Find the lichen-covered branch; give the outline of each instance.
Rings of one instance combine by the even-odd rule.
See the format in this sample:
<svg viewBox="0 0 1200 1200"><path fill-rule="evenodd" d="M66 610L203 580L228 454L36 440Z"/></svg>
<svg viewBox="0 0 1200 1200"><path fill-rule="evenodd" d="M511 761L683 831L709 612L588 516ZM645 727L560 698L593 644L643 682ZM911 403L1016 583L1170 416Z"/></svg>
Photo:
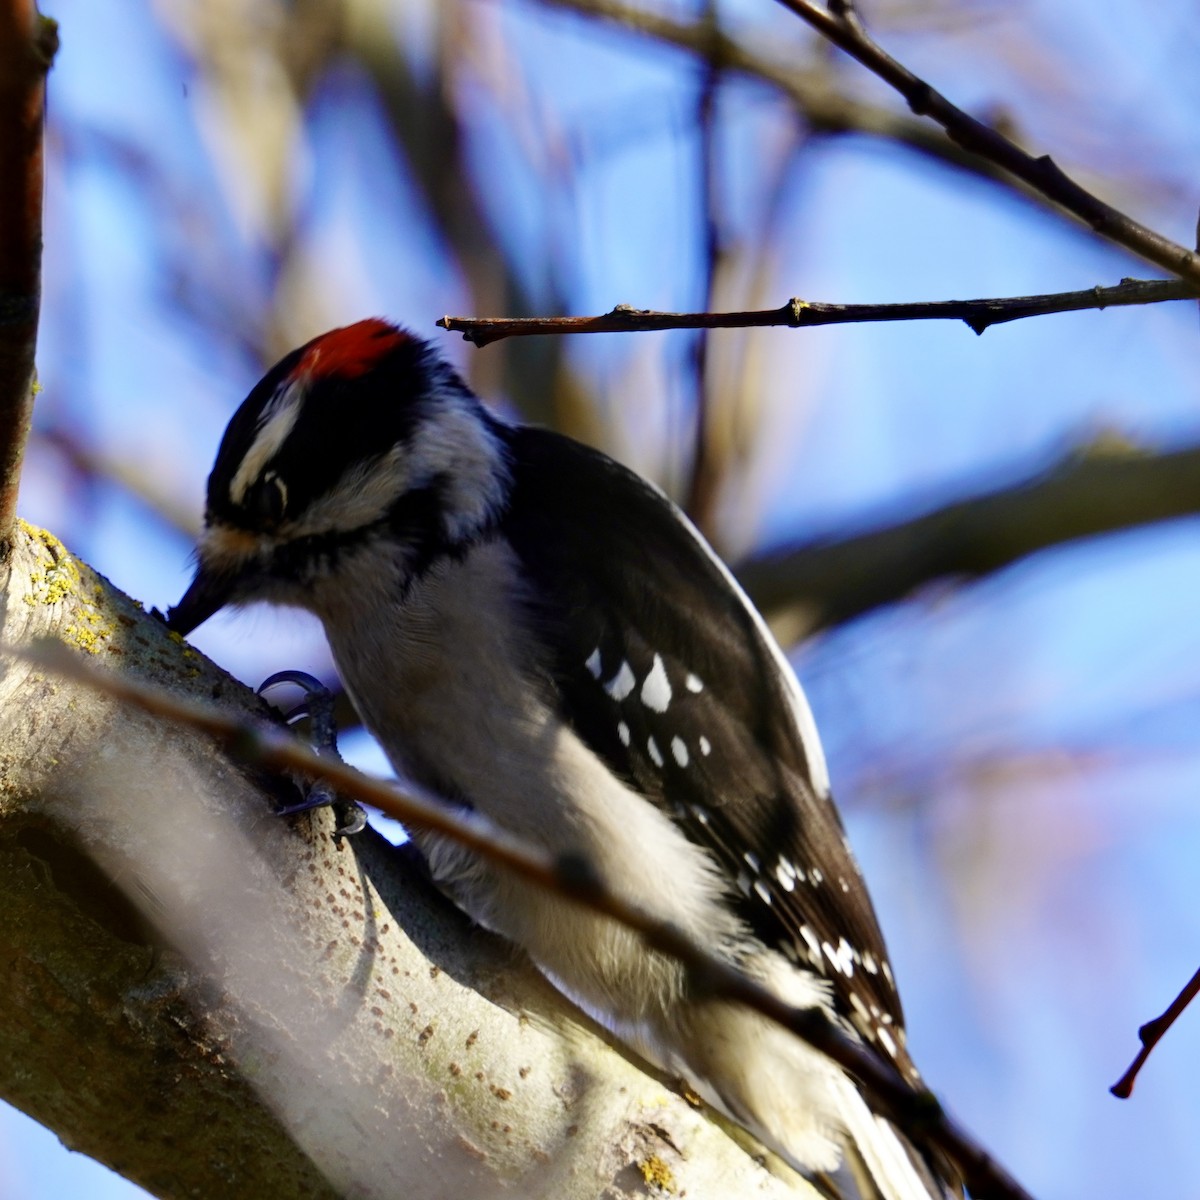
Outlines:
<svg viewBox="0 0 1200 1200"><path fill-rule="evenodd" d="M291 1200L353 1196L379 1200L514 1195L571 1200L643 1196L648 1178L695 1198L813 1196L799 1177L772 1175L709 1118L622 1056L510 949L470 925L387 844L371 834L336 843L326 814L281 820L269 811L278 779L234 766L209 736L139 712L12 655L0 671L0 909L0 1095L55 1131L66 1144L106 1163L160 1197ZM47 534L18 525L3 608L3 643L20 651L49 636L107 677L149 680L172 696L216 703L246 719L264 717L254 697L99 578Z"/></svg>
<svg viewBox="0 0 1200 1200"><path fill-rule="evenodd" d="M950 1156L973 1195L1007 1200L1029 1200L1028 1194L942 1107L931 1093L912 1087L900 1074L842 1031L820 1010L796 1007L680 932L611 891L588 863L574 859L559 861L469 813L463 813L408 786L401 788L372 779L331 758L317 755L286 735L210 705L184 701L128 677L95 672L50 645L25 655L73 682L84 683L146 714L211 734L245 760L278 771L286 770L326 781L342 796L365 801L393 818L444 836L492 863L562 897L564 903L576 903L640 933L648 947L677 958L689 972L693 987L752 1008L829 1056L857 1079L875 1108L897 1124L916 1145L932 1147Z"/></svg>

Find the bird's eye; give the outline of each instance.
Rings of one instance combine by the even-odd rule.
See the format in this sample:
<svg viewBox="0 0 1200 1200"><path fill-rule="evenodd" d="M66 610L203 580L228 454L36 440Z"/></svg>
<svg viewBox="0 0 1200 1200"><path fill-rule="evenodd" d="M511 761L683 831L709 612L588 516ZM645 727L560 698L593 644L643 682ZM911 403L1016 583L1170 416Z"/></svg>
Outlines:
<svg viewBox="0 0 1200 1200"><path fill-rule="evenodd" d="M252 517L265 524L277 524L285 515L287 504L287 485L275 472L268 472L247 497L245 506Z"/></svg>

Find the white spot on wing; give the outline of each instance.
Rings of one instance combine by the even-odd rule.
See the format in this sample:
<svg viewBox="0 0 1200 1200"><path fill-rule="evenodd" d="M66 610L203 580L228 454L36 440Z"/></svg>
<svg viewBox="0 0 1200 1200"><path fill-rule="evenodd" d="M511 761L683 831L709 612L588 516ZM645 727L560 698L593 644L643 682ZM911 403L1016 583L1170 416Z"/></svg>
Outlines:
<svg viewBox="0 0 1200 1200"><path fill-rule="evenodd" d="M896 1053L896 1045L894 1040L888 1030L881 1026L875 1031L879 1042L890 1056L895 1057Z"/></svg>
<svg viewBox="0 0 1200 1200"><path fill-rule="evenodd" d="M769 906L772 902L772 897L770 891L761 879L756 879L753 886L755 891L763 902Z"/></svg>
<svg viewBox="0 0 1200 1200"><path fill-rule="evenodd" d="M689 673L686 678L685 685L688 691L697 694L703 691L704 687L704 683L698 676L693 673Z"/></svg>
<svg viewBox="0 0 1200 1200"><path fill-rule="evenodd" d="M813 787L819 796L827 798L831 791L827 765L809 704L789 663L762 617L723 561L715 553L687 516L657 487L647 481L647 486L669 506L676 517L692 536L738 598L751 618L779 673L805 753Z"/></svg>
<svg viewBox="0 0 1200 1200"><path fill-rule="evenodd" d="M830 963L836 971L848 977L852 976L853 970L852 952L848 943L842 937L836 950L829 942L822 943L822 948Z"/></svg>
<svg viewBox="0 0 1200 1200"><path fill-rule="evenodd" d="M710 754L712 749L710 741L704 736L699 737L699 747L702 755L707 756Z"/></svg>
<svg viewBox="0 0 1200 1200"><path fill-rule="evenodd" d="M660 750L653 736L648 739L647 746L647 750L650 757L657 767L663 767L664 760Z"/></svg>
<svg viewBox="0 0 1200 1200"><path fill-rule="evenodd" d="M661 713L666 711L672 697L672 691L661 655L655 654L652 667L643 683L640 695L643 703L654 711Z"/></svg>
<svg viewBox="0 0 1200 1200"><path fill-rule="evenodd" d="M627 747L631 745L631 732L627 722L620 721L617 728L619 738L622 744Z"/></svg>
<svg viewBox="0 0 1200 1200"><path fill-rule="evenodd" d="M821 958L821 945L814 932L809 925L803 923L800 927L800 933L809 951L810 960L815 963L819 963Z"/></svg>
<svg viewBox="0 0 1200 1200"><path fill-rule="evenodd" d="M843 973L848 977L852 976L854 972L854 960L856 955L852 947L843 936L839 941L838 950L838 954L842 964Z"/></svg>
<svg viewBox="0 0 1200 1200"><path fill-rule="evenodd" d="M633 691L636 681L628 662L623 660L616 675L605 687L606 692L613 700L620 702L626 699Z"/></svg>
<svg viewBox="0 0 1200 1200"><path fill-rule="evenodd" d="M599 647L597 647L592 653L586 661L585 665L590 674L595 678L599 679L601 672L601 659Z"/></svg>
<svg viewBox="0 0 1200 1200"><path fill-rule="evenodd" d="M687 747L682 738L676 736L672 738L671 745L672 754L677 764L681 767L687 767L689 760L689 755Z"/></svg>
<svg viewBox="0 0 1200 1200"><path fill-rule="evenodd" d="M775 874L782 887L789 892L793 891L795 886L795 879L794 875L785 870L783 860L776 867Z"/></svg>

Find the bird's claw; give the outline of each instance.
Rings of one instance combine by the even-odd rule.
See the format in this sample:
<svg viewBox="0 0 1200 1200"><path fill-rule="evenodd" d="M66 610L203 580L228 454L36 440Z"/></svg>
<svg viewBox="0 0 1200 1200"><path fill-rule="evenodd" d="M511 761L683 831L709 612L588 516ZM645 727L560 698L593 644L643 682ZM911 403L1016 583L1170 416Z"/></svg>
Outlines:
<svg viewBox="0 0 1200 1200"><path fill-rule="evenodd" d="M288 726L306 717L310 723L310 744L318 755L343 761L337 747L334 714L335 695L311 674L297 670L284 670L271 675L256 689L259 695L276 686L287 683L301 688L306 693L301 703L283 714L283 719ZM327 781L297 781L304 794L304 799L298 803L275 808L276 815L288 816L327 806L333 807L336 819L335 837L348 836L359 832L366 826L366 813L356 802L342 798Z"/></svg>

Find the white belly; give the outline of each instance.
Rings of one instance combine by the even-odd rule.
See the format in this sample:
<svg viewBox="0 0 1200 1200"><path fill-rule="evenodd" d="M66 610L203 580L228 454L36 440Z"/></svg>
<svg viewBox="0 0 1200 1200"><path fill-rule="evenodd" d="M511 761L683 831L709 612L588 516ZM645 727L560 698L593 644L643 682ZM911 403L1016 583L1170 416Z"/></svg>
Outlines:
<svg viewBox="0 0 1200 1200"><path fill-rule="evenodd" d="M514 615L515 589L510 551L494 542L472 552L464 561L444 561L411 587L404 607L394 605L395 590L386 589L376 604L359 594L355 613L321 611L340 672L361 716L398 771L452 802L466 804L520 839L553 854L582 854L613 890L710 945L740 941L741 929L720 904L722 885L710 857L683 836L666 815L624 785L552 710L537 687L538 649ZM437 881L472 918L524 946L534 960L568 992L594 1012L629 1002L631 985L641 997L634 1009L670 1004L679 990L679 969L646 951L638 938L566 901L487 866L443 839L416 834Z"/></svg>

